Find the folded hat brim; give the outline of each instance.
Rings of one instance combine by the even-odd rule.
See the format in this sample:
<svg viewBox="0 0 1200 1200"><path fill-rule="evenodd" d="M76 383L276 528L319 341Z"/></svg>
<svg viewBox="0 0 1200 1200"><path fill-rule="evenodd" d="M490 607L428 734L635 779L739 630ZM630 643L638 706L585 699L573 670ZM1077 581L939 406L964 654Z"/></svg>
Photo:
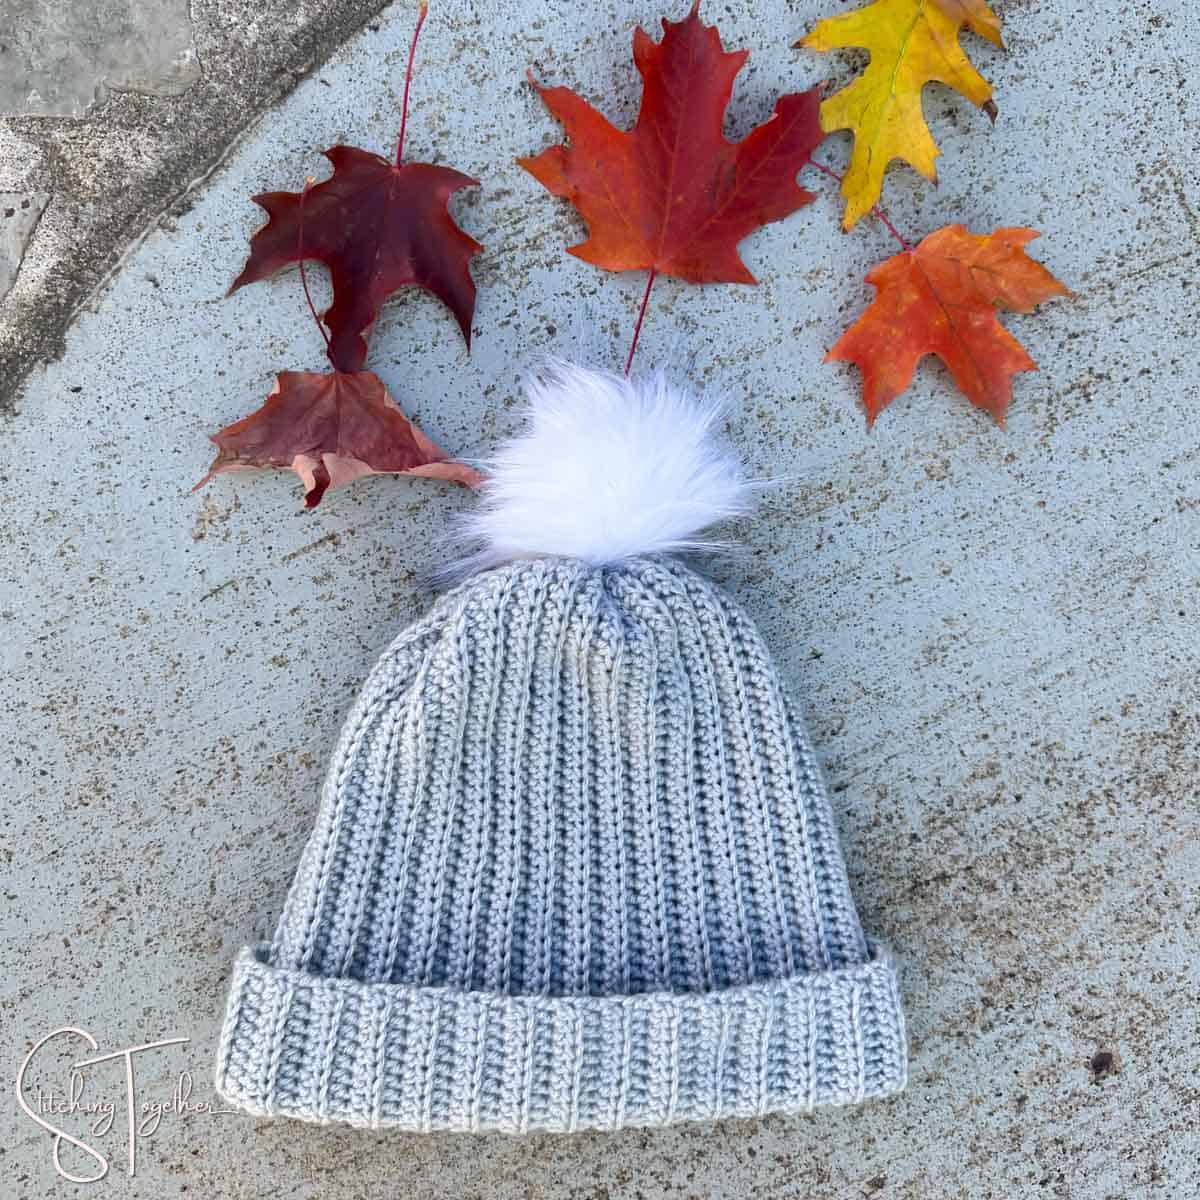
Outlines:
<svg viewBox="0 0 1200 1200"><path fill-rule="evenodd" d="M899 1091L906 1079L906 1041L894 961L875 944L866 963L701 993L654 992L616 996L514 995L323 977L270 964L268 944L243 950L236 965L217 1061L217 1089L228 1102L256 1114L414 1131L563 1132L808 1111L822 1105L849 1104Z"/></svg>

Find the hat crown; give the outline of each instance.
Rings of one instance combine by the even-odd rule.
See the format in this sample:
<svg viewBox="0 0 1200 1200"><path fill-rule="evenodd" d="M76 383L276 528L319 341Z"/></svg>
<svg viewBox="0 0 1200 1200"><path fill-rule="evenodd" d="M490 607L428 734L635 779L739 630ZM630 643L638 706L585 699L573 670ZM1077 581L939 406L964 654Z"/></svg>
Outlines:
<svg viewBox="0 0 1200 1200"><path fill-rule="evenodd" d="M671 560L637 559L616 567L594 568L573 560L537 558L486 572L451 594L383 656L350 719L329 773L324 803L275 941L275 960L328 977L528 995L622 995L651 991L702 992L861 961L866 949L850 898L816 763L783 695L760 637L734 601L686 567Z"/></svg>

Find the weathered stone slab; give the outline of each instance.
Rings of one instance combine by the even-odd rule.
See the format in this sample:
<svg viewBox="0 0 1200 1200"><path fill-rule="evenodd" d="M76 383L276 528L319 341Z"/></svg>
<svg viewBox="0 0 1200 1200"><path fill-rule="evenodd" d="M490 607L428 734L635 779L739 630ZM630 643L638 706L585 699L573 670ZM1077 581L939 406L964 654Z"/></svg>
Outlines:
<svg viewBox="0 0 1200 1200"><path fill-rule="evenodd" d="M27 246L50 196L45 193L22 194L14 193L0 193L0 301L7 294L15 279Z"/></svg>
<svg viewBox="0 0 1200 1200"><path fill-rule="evenodd" d="M110 89L131 90L153 95L172 95L187 89L201 74L193 39L188 0L0 0L0 115L81 116Z"/></svg>

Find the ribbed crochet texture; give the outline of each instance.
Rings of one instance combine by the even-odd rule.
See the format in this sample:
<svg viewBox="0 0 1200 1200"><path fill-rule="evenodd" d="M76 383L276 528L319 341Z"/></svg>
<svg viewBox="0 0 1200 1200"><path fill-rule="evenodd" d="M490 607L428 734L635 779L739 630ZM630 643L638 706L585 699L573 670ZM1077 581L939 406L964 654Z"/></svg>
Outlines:
<svg viewBox="0 0 1200 1200"><path fill-rule="evenodd" d="M533 559L488 571L448 594L384 653L349 718L334 757L316 822L272 944L245 950L237 964L218 1056L217 1086L227 1099L256 1113L410 1129L576 1130L808 1109L894 1092L905 1084L906 1047L894 965L861 933L817 764L755 628L731 599L686 566L670 559L639 559L604 568L561 559Z"/></svg>

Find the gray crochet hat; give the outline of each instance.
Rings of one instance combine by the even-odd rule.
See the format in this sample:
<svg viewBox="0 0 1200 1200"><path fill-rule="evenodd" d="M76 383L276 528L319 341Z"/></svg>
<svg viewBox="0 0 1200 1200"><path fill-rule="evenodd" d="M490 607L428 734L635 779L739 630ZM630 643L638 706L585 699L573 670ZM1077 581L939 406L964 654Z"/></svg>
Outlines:
<svg viewBox="0 0 1200 1200"><path fill-rule="evenodd" d="M531 385L530 430L503 449L467 533L481 544L465 578L386 650L347 721L330 768L318 816L272 943L244 950L237 962L218 1054L217 1090L251 1113L414 1130L573 1131L813 1109L893 1093L906 1081L906 1045L894 963L859 927L817 761L757 631L731 598L670 555L706 545L697 535L717 520L747 509L748 486L714 437L715 407L677 392L659 378L634 382L558 364Z"/></svg>

